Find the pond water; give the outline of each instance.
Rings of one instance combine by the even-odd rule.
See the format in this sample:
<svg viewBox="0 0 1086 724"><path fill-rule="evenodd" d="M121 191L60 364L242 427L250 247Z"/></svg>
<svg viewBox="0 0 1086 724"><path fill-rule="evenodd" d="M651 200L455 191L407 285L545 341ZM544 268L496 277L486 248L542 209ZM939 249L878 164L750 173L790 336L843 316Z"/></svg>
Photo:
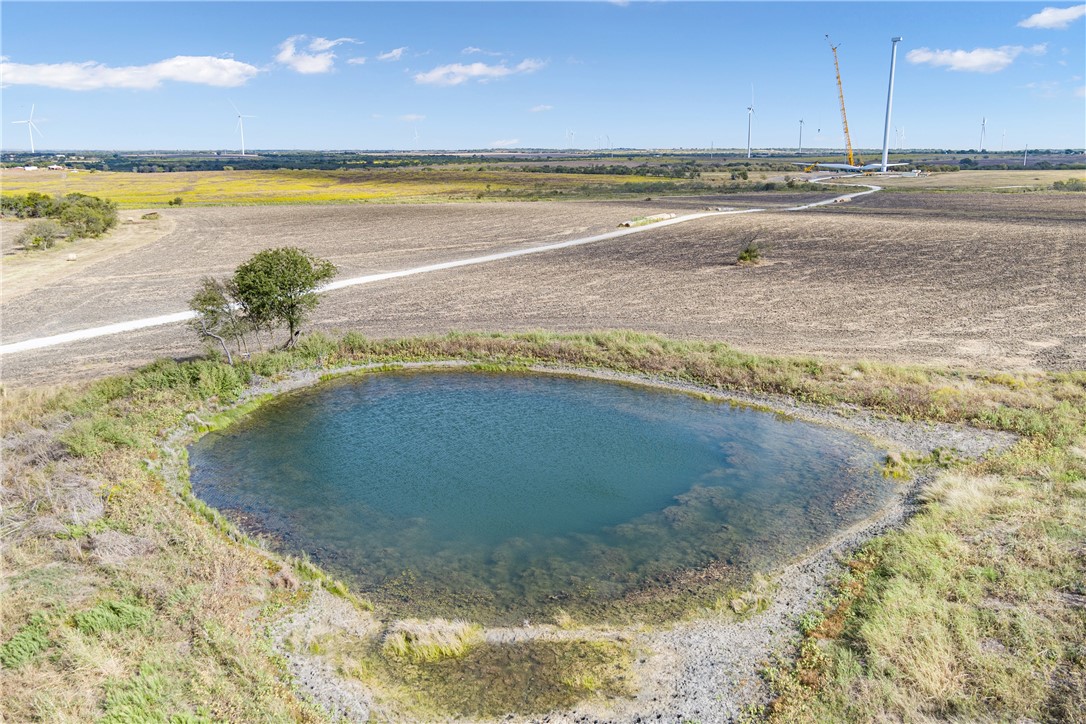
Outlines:
<svg viewBox="0 0 1086 724"><path fill-rule="evenodd" d="M189 449L194 494L233 517L244 530L265 535L284 553L304 554L346 580L358 592L407 614L472 616L493 622L513 622L563 611L599 617L743 583L751 572L776 565L881 508L893 490L877 469L884 455L864 440L841 431L679 393L619 383L545 375L489 374L457 371L377 374L340 379L273 401L224 431L208 434Z"/></svg>

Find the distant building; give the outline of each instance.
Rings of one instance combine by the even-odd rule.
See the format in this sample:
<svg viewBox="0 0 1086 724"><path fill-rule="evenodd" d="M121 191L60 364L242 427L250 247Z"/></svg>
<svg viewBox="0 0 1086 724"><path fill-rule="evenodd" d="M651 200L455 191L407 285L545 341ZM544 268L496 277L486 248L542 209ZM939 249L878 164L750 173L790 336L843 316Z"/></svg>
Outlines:
<svg viewBox="0 0 1086 724"><path fill-rule="evenodd" d="M66 170L65 167L64 167L60 165L54 164L49 166L48 165L48 170L55 171L61 171Z"/></svg>
<svg viewBox="0 0 1086 724"><path fill-rule="evenodd" d="M34 171L39 170L37 166L29 165L27 166L22 167L22 170L27 171Z"/></svg>

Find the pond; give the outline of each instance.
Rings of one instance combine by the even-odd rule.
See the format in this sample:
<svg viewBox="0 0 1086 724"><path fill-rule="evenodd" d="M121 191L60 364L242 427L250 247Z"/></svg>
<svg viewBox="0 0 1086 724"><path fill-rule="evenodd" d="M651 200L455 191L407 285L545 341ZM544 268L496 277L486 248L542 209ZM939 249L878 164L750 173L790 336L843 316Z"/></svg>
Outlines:
<svg viewBox="0 0 1086 724"><path fill-rule="evenodd" d="M878 471L885 454L856 435L758 410L656 388L565 376L432 371L385 373L343 378L276 399L225 430L206 435L189 449L193 493L284 553L304 554L349 583L352 589L403 614L467 616L497 624L569 613L595 619L636 618L636 609L676 614L693 599L703 603L827 539L833 532L878 512L895 487Z"/></svg>

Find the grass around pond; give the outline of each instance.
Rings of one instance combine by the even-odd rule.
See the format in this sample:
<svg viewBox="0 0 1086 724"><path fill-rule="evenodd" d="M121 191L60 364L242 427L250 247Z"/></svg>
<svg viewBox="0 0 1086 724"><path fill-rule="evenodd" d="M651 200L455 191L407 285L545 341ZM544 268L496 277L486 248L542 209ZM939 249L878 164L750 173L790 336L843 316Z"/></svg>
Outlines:
<svg viewBox="0 0 1086 724"><path fill-rule="evenodd" d="M1011 374L755 356L718 343L680 342L626 331L596 334L449 335L445 337L380 341L351 333L340 339L311 335L290 352L267 353L233 368L215 360L161 361L129 375L75 387L6 390L1 403L5 449L3 533L4 605L0 611L0 671L4 718L85 721L326 720L326 715L291 688L282 653L272 646L271 627L322 587L362 612L368 606L306 561L289 561L265 552L187 492L185 471L171 468L169 450L184 451L177 429L228 424L228 411L250 383L304 369L322 373L349 364L451 359L473 360L494 368L540 363L645 373L720 389L785 394L819 404L849 403L899 419L959 422L1021 434L1013 448L984 461L950 464L923 493L922 509L903 527L870 542L846 563L832 597L802 619L796 651L765 671L777 698L751 716L785 721L906 720L1074 720L1086 704L1086 372ZM504 657L536 657L547 694L532 700L535 712L587 697L623 692L627 684L615 678L630 650L584 644L581 648L509 652L478 644L432 665L394 657L374 668L344 674L387 686L391 706L464 715L472 705L446 692L485 689L488 676L502 676ZM517 710L518 687L512 683L479 714ZM565 656L580 663L575 681L544 662Z"/></svg>

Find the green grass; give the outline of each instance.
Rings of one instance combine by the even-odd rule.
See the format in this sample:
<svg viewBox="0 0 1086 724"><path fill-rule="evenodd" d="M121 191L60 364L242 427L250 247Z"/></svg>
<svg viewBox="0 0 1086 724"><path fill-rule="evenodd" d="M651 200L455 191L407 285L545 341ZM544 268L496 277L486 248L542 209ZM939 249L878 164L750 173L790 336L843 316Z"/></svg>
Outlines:
<svg viewBox="0 0 1086 724"><path fill-rule="evenodd" d="M73 614L72 621L74 627L82 633L88 635L98 635L104 632L117 632L128 628L140 626L148 622L152 616L152 612L146 607L141 605L133 599L119 601L103 602L88 610Z"/></svg>
<svg viewBox="0 0 1086 724"><path fill-rule="evenodd" d="M894 463L907 473L912 465L934 465L944 470L923 494L920 512L900 529L872 541L849 561L832 598L804 619L798 653L768 670L778 698L763 714L783 721L1071 719L1086 708L1086 372L1004 373L753 355L721 343L685 342L631 332L560 334L451 334L443 337L373 340L354 332L338 339L311 335L291 351L257 355L235 367L211 360L157 362L133 374L52 390L10 390L0 400L5 447L5 530L19 533L4 545L3 564L15 580L0 608L0 680L5 718L88 720L321 720L319 712L297 698L270 644L267 627L317 585L350 596L336 580L304 560L295 565L259 550L223 517L192 497L167 448L178 450L193 437L179 440L172 433L184 424L205 429L230 423L250 407L233 407L255 377L275 379L298 368L329 374L358 365L395 366L408 361L465 360L487 370L522 369L531 364L625 371L714 389L781 394L824 405L846 403L902 420L955 422L1022 434L1021 441L1000 455L975 463L947 458ZM444 712L479 713L469 696L487 697L485 711L498 711L523 689L494 680L530 659L548 691L565 693L536 701L539 706L569 706L595 691L619 695L630 684L606 676L608 663L628 655L554 648L557 643L513 654L498 647L471 646L461 655L416 663L375 651L355 659L364 681L376 681L410 699L413 685ZM70 536L44 538L19 532L53 508L49 501L59 474L99 481L107 504L99 525L150 541L152 552L114 568L100 566L80 551L92 527L70 528ZM721 608L751 615L772 596L756 588L721 599ZM295 590L274 580L291 569L304 581ZM383 661L380 676L366 680L366 661Z"/></svg>
<svg viewBox="0 0 1086 724"><path fill-rule="evenodd" d="M0 647L0 663L6 669L17 669L30 661L47 648L51 643L48 633L49 628L45 617L40 614L33 614L26 625L22 626L17 632Z"/></svg>

